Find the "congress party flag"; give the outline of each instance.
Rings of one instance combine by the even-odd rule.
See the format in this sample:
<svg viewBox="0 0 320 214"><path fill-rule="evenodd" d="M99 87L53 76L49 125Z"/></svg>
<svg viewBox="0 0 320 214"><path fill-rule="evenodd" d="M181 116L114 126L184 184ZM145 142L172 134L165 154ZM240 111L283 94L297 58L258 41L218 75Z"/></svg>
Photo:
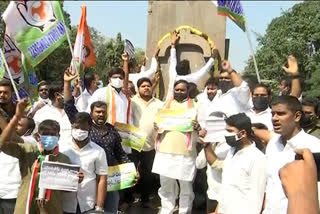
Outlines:
<svg viewBox="0 0 320 214"><path fill-rule="evenodd" d="M80 67L81 65L81 70L88 67L95 66L96 64L96 57L94 51L93 44L92 46L89 30L87 23L86 16L86 7L84 4L82 7L82 13L75 42L74 49L74 53L75 59Z"/></svg>
<svg viewBox="0 0 320 214"><path fill-rule="evenodd" d="M5 68L5 63L4 65L5 62L4 61L5 59L3 54L2 53L1 51L0 54L1 52L0 61L0 78L2 79L5 73L6 69Z"/></svg>
<svg viewBox="0 0 320 214"><path fill-rule="evenodd" d="M60 2L56 1L11 1L2 16L5 22L7 29L6 33L13 39L16 45L21 51L33 67L40 63L43 60L58 47L59 47L66 38L67 31L64 22L63 14L61 9Z"/></svg>
<svg viewBox="0 0 320 214"><path fill-rule="evenodd" d="M230 18L236 24L245 32L246 30L245 18L243 8L241 4L240 0L218 0L212 2L217 6L218 14L219 15L226 16Z"/></svg>

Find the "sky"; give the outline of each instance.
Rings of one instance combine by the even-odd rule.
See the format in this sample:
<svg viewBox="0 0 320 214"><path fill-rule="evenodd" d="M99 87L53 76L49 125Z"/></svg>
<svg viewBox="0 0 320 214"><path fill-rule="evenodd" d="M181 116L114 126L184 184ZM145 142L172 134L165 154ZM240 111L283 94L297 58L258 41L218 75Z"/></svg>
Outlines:
<svg viewBox="0 0 320 214"><path fill-rule="evenodd" d="M77 25L80 19L81 11L81 5L87 5L87 19L88 25L94 27L104 35L110 38L115 38L118 32L121 32L123 38L129 39L133 43L135 47L145 48L146 44L147 30L147 19L148 1L65 1L64 8L71 16L71 25ZM287 10L299 2L295 1L242 1L243 9L245 13L251 38L253 45L253 49L256 50L257 48L256 36L253 32L263 35L272 19L276 17L281 16L282 12ZM242 72L251 53L246 35L241 29L234 24L231 20L227 19L226 34L226 38L230 39L229 59L233 68L238 71Z"/></svg>

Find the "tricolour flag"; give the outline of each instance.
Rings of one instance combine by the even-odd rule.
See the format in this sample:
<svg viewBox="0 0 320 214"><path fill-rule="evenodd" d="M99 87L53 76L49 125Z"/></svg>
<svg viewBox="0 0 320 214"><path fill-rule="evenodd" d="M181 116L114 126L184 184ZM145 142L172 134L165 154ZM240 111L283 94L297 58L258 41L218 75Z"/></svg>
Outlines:
<svg viewBox="0 0 320 214"><path fill-rule="evenodd" d="M2 79L4 76L6 70L5 67L5 63L4 65L5 62L4 61L5 59L3 54L2 53L1 51L0 53L0 78Z"/></svg>
<svg viewBox="0 0 320 214"><path fill-rule="evenodd" d="M56 1L11 1L2 16L5 22L7 29L6 33L12 38L19 49L21 50L25 57L33 67L40 63L43 60L58 47L59 47L66 38L67 33L61 8L60 2Z"/></svg>
<svg viewBox="0 0 320 214"><path fill-rule="evenodd" d="M218 15L227 16L245 32L246 31L245 18L243 8L241 4L240 0L218 0L216 1L212 1L217 7Z"/></svg>
<svg viewBox="0 0 320 214"><path fill-rule="evenodd" d="M79 66L80 63L81 69L82 71L83 69L88 67L95 66L96 64L96 57L95 55L93 46L91 42L90 34L86 18L86 7L84 4L82 7L82 14L81 16L77 34L74 47L74 53L75 59L77 62Z"/></svg>

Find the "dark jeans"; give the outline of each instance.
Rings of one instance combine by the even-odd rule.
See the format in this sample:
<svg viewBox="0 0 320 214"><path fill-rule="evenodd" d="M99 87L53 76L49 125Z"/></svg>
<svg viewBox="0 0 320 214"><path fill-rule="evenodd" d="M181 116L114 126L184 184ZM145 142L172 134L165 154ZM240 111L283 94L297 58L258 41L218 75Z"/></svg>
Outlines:
<svg viewBox="0 0 320 214"><path fill-rule="evenodd" d="M120 197L118 191L114 191L110 192L107 192L107 195L105 201L104 208L105 212L116 214L118 210Z"/></svg>
<svg viewBox="0 0 320 214"><path fill-rule="evenodd" d="M215 212L216 208L218 204L218 201L216 200L212 200L208 198L207 199L207 213L211 213Z"/></svg>
<svg viewBox="0 0 320 214"><path fill-rule="evenodd" d="M0 214L13 214L14 212L15 205L16 203L16 199L0 199Z"/></svg>
<svg viewBox="0 0 320 214"><path fill-rule="evenodd" d="M154 159L155 155L155 150L145 152L145 151L138 152L136 151L133 152L134 158L137 163L137 167L140 175L140 178L136 186L136 191L141 194L141 201L143 202L147 202L149 201L149 197L153 190L155 182L155 178L154 174L151 173Z"/></svg>

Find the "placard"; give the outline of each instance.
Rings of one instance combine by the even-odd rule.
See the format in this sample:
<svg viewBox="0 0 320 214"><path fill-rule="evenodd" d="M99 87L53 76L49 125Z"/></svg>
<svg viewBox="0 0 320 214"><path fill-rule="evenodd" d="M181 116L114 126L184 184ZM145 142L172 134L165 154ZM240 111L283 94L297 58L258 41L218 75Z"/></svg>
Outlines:
<svg viewBox="0 0 320 214"><path fill-rule="evenodd" d="M137 174L136 169L134 163L124 163L126 164L122 164L115 166L110 167L109 166L108 171L107 190L108 192L121 190L124 189L129 188L135 185L135 182Z"/></svg>

